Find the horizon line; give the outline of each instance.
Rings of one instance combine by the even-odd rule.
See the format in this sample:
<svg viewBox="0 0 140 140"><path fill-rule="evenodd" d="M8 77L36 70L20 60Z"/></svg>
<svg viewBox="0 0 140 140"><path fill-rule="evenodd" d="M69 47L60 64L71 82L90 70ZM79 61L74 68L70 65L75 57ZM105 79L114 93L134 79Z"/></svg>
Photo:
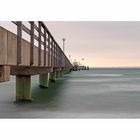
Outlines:
<svg viewBox="0 0 140 140"><path fill-rule="evenodd" d="M108 67L110 66L102 67L96 67L90 66L92 67L88 66L91 68L140 68L140 66L120 66L116 67L118 66L114 67Z"/></svg>

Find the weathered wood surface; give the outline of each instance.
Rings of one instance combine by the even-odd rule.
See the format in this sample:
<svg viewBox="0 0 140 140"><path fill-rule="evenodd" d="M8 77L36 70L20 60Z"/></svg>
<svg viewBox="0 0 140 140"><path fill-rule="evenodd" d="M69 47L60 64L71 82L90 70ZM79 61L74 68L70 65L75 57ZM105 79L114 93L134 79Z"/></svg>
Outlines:
<svg viewBox="0 0 140 140"><path fill-rule="evenodd" d="M10 79L10 66L0 66L0 82L9 81Z"/></svg>
<svg viewBox="0 0 140 140"><path fill-rule="evenodd" d="M0 28L0 65L17 65L17 35L8 31L5 29L1 27ZM30 66L30 43L27 41L23 39L22 39L21 56L21 62L20 66ZM36 46L34 46L33 53L34 53L33 58L34 64L31 66L36 66L40 65L37 63L39 62L38 59L38 51L39 53L38 49L40 49ZM44 58L45 58L44 55L44 50L41 50L41 58L40 67L44 67ZM45 66L48 67L48 52L46 52L46 64Z"/></svg>
<svg viewBox="0 0 140 140"><path fill-rule="evenodd" d="M53 72L53 68L49 68L48 66L48 68L44 67L32 67L18 66L11 66L10 70L10 74L13 75L31 75L46 74L52 72Z"/></svg>
<svg viewBox="0 0 140 140"><path fill-rule="evenodd" d="M8 31L0 27L0 65L8 64L7 63L7 57L8 51L7 53L8 44L7 40L8 38L7 33L8 35Z"/></svg>
<svg viewBox="0 0 140 140"><path fill-rule="evenodd" d="M0 82L7 81L10 79L10 74L13 75L28 75L45 74L51 72L55 72L60 70L64 68L69 68L69 70L72 66L70 62L53 37L47 28L42 22L38 22L40 26L38 28L32 21L31 28L32 29L29 29L19 22L15 22L17 26L17 34L15 34L11 32L0 26ZM22 38L22 34L23 30L28 34L30 35L30 42ZM34 34L34 29L36 29L37 27L38 34L39 32L38 37ZM38 44L35 45L34 39L38 41Z"/></svg>

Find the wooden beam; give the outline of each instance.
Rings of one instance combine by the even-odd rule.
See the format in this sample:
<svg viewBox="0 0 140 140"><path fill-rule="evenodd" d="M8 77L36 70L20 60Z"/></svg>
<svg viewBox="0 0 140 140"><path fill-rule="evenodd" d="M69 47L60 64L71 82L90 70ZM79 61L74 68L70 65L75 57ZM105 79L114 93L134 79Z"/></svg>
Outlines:
<svg viewBox="0 0 140 140"><path fill-rule="evenodd" d="M21 64L21 53L22 39L22 22L17 22L17 65Z"/></svg>
<svg viewBox="0 0 140 140"><path fill-rule="evenodd" d="M46 74L50 72L53 72L53 68L49 67L29 67L19 66L21 67L17 66L11 66L10 73L12 75L31 75Z"/></svg>

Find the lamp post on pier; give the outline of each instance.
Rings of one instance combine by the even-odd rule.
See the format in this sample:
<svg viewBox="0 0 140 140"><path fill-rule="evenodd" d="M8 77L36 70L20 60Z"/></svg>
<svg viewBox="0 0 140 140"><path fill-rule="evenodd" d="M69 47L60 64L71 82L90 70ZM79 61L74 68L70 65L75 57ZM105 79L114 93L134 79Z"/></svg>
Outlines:
<svg viewBox="0 0 140 140"><path fill-rule="evenodd" d="M64 38L62 38L63 42L63 51L65 54L65 43L66 39Z"/></svg>

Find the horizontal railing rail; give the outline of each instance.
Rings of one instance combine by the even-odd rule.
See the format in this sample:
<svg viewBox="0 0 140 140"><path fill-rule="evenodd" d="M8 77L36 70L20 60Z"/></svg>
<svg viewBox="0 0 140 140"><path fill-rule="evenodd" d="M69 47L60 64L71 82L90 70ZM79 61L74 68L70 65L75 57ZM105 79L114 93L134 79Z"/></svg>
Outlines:
<svg viewBox="0 0 140 140"><path fill-rule="evenodd" d="M44 52L44 60L43 65L46 66L46 63L48 64L47 66L49 67L72 68L72 65L69 60L64 53L52 35L45 24L41 21L38 21L37 24L33 21L28 21L28 22L30 25L30 27L26 27L22 22L23 21L12 21L17 27L17 65L19 65L22 63L21 60L21 52L23 35L23 31L29 35L30 37L30 65L32 66L34 63L34 53L35 39L38 43L38 46L37 44L38 50L38 66L42 65L41 64L41 51L43 50ZM35 32L37 32L38 35L37 36ZM48 63L45 61L47 60L48 62ZM43 49L42 48L43 45ZM49 58L47 59L45 58Z"/></svg>

